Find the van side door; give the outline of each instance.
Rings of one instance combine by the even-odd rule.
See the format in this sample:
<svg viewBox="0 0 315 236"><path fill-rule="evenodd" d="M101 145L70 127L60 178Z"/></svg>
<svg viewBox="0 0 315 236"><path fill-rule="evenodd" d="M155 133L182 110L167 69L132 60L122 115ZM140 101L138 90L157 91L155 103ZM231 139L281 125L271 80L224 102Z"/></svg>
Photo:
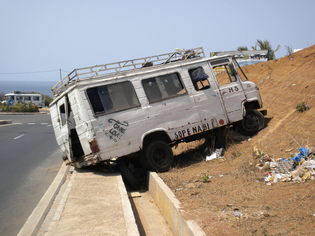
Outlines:
<svg viewBox="0 0 315 236"><path fill-rule="evenodd" d="M210 61L210 65L214 74L217 84L219 88L220 95L222 98L229 122L232 123L241 120L243 117L243 103L246 99L246 97L239 77L231 58L221 58L219 59Z"/></svg>

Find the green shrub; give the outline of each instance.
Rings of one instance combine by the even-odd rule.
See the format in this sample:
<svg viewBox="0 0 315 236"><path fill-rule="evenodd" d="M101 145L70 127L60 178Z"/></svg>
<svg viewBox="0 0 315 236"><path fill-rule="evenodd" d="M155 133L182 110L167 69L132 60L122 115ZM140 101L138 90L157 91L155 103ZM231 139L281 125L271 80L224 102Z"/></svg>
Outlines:
<svg viewBox="0 0 315 236"><path fill-rule="evenodd" d="M39 111L37 106L31 103L21 103L11 106L3 104L0 105L0 111L5 112L37 112Z"/></svg>
<svg viewBox="0 0 315 236"><path fill-rule="evenodd" d="M208 174L204 174L201 176L202 182L206 183L210 181L210 176Z"/></svg>
<svg viewBox="0 0 315 236"><path fill-rule="evenodd" d="M303 112L310 109L310 107L304 102L300 103L296 105L296 110L299 112Z"/></svg>

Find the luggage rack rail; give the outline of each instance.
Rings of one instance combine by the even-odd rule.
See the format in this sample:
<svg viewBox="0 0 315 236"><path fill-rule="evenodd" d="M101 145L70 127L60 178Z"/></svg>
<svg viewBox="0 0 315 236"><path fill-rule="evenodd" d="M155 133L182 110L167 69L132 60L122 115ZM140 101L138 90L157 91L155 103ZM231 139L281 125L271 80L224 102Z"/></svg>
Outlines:
<svg viewBox="0 0 315 236"><path fill-rule="evenodd" d="M92 66L80 68L75 69L66 76L61 79L57 84L52 87L52 91L54 96L58 96L62 92L66 90L68 84L75 81L92 78L103 75L113 74L121 72L133 70L151 66L165 64L181 60L185 60L194 58L203 57L205 56L202 46L198 48L195 48L186 50L182 49L178 49L174 52L163 54L146 57L134 59L122 61L106 64Z"/></svg>

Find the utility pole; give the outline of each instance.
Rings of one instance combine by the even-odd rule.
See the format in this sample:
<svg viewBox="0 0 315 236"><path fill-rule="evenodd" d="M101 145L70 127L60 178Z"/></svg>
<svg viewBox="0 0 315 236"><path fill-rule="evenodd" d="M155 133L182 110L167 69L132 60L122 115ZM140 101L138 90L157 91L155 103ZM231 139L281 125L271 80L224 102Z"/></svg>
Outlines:
<svg viewBox="0 0 315 236"><path fill-rule="evenodd" d="M60 77L60 82L62 79L62 72L60 67L59 71Z"/></svg>

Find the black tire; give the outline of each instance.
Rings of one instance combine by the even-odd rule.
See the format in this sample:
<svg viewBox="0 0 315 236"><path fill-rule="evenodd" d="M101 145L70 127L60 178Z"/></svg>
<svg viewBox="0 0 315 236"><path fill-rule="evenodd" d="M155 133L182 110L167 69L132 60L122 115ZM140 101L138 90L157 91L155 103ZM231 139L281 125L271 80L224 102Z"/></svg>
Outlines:
<svg viewBox="0 0 315 236"><path fill-rule="evenodd" d="M153 141L145 148L144 153L145 162L148 169L151 170L158 172L163 172L168 171L171 167L174 161L173 153L169 145L165 142L160 140L155 140L157 141Z"/></svg>
<svg viewBox="0 0 315 236"><path fill-rule="evenodd" d="M265 120L263 114L256 110L248 110L246 113L245 117L238 123L238 129L240 133L247 136L251 136L257 134L259 130L261 130L265 125Z"/></svg>

